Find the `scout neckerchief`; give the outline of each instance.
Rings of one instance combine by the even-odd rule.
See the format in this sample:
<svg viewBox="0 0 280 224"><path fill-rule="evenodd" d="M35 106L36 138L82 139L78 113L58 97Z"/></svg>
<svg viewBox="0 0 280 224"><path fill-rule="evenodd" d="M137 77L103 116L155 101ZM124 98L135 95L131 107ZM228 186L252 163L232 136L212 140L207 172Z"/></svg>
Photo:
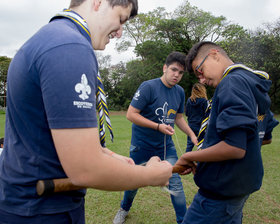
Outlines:
<svg viewBox="0 0 280 224"><path fill-rule="evenodd" d="M96 92L97 104L97 108L99 112L99 126L100 142L103 147L105 147L105 129L104 120L106 119L107 126L110 132L110 136L112 141L114 136L113 135L112 128L109 116L109 113L106 101L106 99L102 82L99 72L98 71L97 77L98 83L98 87ZM66 9L61 12L55 15L50 21L51 21L57 18L62 17L70 19L77 27L83 36L91 43L91 35L86 22L82 17L73 11L69 10L70 9Z"/></svg>
<svg viewBox="0 0 280 224"><path fill-rule="evenodd" d="M205 113L205 119L202 121L200 129L198 136L198 141L197 150L201 149L201 148L203 144L204 138L208 124L211 112L212 104L212 99L208 101L208 105L206 110ZM269 79L269 75L266 72L254 70L242 64L234 64L230 66L224 71L224 72L221 80L226 77L229 73L231 71L237 68L242 68L251 72L263 78L268 79Z"/></svg>
<svg viewBox="0 0 280 224"><path fill-rule="evenodd" d="M201 124L201 126L197 137L198 141L197 150L201 149L201 148L203 144L204 138L208 124L211 110L212 106L212 100L211 98L208 102L207 109L206 107L204 118Z"/></svg>

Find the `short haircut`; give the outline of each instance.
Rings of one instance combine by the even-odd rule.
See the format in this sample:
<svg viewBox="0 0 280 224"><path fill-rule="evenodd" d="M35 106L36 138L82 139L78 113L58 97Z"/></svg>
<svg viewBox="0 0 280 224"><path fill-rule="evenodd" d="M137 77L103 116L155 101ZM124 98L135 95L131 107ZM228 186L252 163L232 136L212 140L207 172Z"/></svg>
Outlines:
<svg viewBox="0 0 280 224"><path fill-rule="evenodd" d="M121 6L126 7L132 4L132 8L130 16L130 19L134 17L138 14L138 0L107 0L112 8L115 6ZM87 0L71 0L69 8L77 7L78 6L82 4L82 3Z"/></svg>
<svg viewBox="0 0 280 224"><path fill-rule="evenodd" d="M180 52L177 52L175 51L171 53L167 56L165 63L168 66L174 63L177 63L184 67L184 72L186 69L186 55Z"/></svg>
<svg viewBox="0 0 280 224"><path fill-rule="evenodd" d="M187 69L189 73L193 72L192 64L195 59L198 58L202 58L206 56L209 52L210 49L215 49L219 51L224 57L228 58L228 56L224 49L222 48L218 45L213 42L207 41L201 41L203 42L199 42L194 45L193 46L190 50L186 58L186 63Z"/></svg>

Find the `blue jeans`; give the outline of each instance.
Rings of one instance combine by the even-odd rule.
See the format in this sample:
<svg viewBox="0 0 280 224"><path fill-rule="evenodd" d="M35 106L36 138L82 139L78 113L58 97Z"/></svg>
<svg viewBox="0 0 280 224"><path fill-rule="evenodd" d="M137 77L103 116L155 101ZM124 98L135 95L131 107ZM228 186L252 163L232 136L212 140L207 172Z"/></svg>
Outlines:
<svg viewBox="0 0 280 224"><path fill-rule="evenodd" d="M176 192L176 196L171 195L171 199L176 215L177 223L181 223L187 210L186 205L185 193L184 192L180 176L177 174L173 174L169 181L169 189ZM131 145L130 148L130 157L134 160L135 164L141 164L148 161L152 156L159 156L163 161L164 157L164 150L148 150L138 147ZM137 189L129 191L125 191L123 199L121 203L121 206L124 210L129 211L137 192ZM166 149L166 160L174 165L178 159L175 147L171 147Z"/></svg>
<svg viewBox="0 0 280 224"><path fill-rule="evenodd" d="M187 139L187 143L186 152L188 152L192 151L192 150L194 146L194 145L190 137L188 135ZM200 126L191 126L190 124L190 127L196 136L198 135L200 128Z"/></svg>
<svg viewBox="0 0 280 224"><path fill-rule="evenodd" d="M243 215L242 211L245 203L248 197L248 195L241 198L236 199L220 200L215 200L207 198L203 196L198 192L195 196L192 203L188 209L187 213L185 215L184 220L181 224L203 224L207 223L208 224L241 224Z"/></svg>

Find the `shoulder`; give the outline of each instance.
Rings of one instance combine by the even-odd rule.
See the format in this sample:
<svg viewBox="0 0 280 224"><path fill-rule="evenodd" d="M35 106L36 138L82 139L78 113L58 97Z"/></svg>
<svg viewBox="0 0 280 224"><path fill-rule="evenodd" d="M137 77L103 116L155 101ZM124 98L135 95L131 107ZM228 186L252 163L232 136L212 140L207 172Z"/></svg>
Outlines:
<svg viewBox="0 0 280 224"><path fill-rule="evenodd" d="M91 45L87 39L82 36L75 26L71 21L61 19L61 20L54 21L46 25L39 30L33 37L32 43L37 47L39 53L41 54L48 51L58 48L67 51L67 55L71 52L72 46L76 46L81 47L81 44L85 50L86 48L88 53L93 54L93 49Z"/></svg>
<svg viewBox="0 0 280 224"><path fill-rule="evenodd" d="M159 86L160 82L160 81L158 78L156 79L147 80L141 83L140 87L143 88L154 88Z"/></svg>
<svg viewBox="0 0 280 224"><path fill-rule="evenodd" d="M221 92L226 93L231 92L233 89L237 90L237 89L242 91L243 92L247 92L248 88L250 85L249 81L244 69L236 69L232 71L229 74L223 78L217 87L217 92Z"/></svg>
<svg viewBox="0 0 280 224"><path fill-rule="evenodd" d="M176 85L171 88L175 90L174 91L178 92L176 93L179 94L180 96L184 95L183 96L185 95L185 91L184 90L181 86L177 84L178 85Z"/></svg>

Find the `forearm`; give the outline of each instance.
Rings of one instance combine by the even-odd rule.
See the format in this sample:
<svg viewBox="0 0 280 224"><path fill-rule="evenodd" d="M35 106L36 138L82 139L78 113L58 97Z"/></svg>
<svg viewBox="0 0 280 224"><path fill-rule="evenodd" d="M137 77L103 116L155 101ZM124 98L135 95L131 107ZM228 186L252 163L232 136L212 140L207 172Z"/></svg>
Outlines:
<svg viewBox="0 0 280 224"><path fill-rule="evenodd" d="M83 169L77 171L77 173L69 176L72 182L76 185L89 187L102 190L114 191L135 189L141 187L147 186L151 183L149 179L151 175L147 173L146 167L133 165L128 164L114 158L105 154L101 154L94 159L93 157L88 159L88 162L84 162Z"/></svg>
<svg viewBox="0 0 280 224"><path fill-rule="evenodd" d="M136 114L130 115L132 116L127 116L127 119L133 123L139 126L149 128L156 130L157 130L158 125L159 124L155 122L148 119L144 117L140 114L134 113Z"/></svg>
<svg viewBox="0 0 280 224"><path fill-rule="evenodd" d="M104 153L111 156L116 153L107 148L102 147L101 150L102 148L103 153Z"/></svg>
<svg viewBox="0 0 280 224"><path fill-rule="evenodd" d="M226 142L222 141L218 143L217 144L205 149L196 151L189 152L182 155L183 159L190 160L188 161L207 162L212 162L223 161L233 159L240 159L244 157L245 155L245 150L235 147L228 145Z"/></svg>
<svg viewBox="0 0 280 224"><path fill-rule="evenodd" d="M176 121L175 122L179 129L187 135L191 137L195 136L195 134L189 126L187 122L185 120L183 116L178 116L180 117L176 117Z"/></svg>
<svg viewBox="0 0 280 224"><path fill-rule="evenodd" d="M86 128L82 129L70 129L52 130L52 134L59 159L66 174L74 185L89 187L104 190L124 190L133 189L149 185L165 185L171 175L172 168L171 164L166 165L166 162L154 162L152 168L149 166L137 166L119 159L110 156L110 150L106 149L103 149L99 143L99 138L97 128Z"/></svg>
<svg viewBox="0 0 280 224"><path fill-rule="evenodd" d="M158 128L159 123L157 123L146 118L140 114L140 110L137 109L130 105L128 109L127 114L126 116L128 120L137 125L144 127L150 128L155 130L159 129Z"/></svg>

